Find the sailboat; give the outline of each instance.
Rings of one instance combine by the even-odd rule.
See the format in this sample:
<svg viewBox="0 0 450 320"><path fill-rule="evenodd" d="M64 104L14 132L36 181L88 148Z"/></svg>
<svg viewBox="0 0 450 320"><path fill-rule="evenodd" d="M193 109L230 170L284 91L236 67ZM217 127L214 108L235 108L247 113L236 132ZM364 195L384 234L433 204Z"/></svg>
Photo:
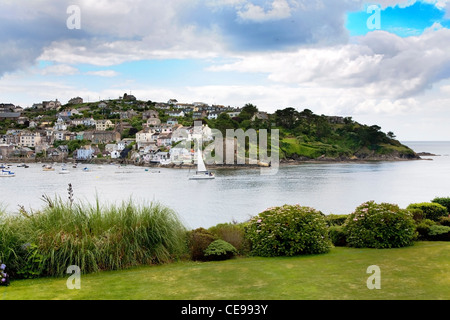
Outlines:
<svg viewBox="0 0 450 320"><path fill-rule="evenodd" d="M205 164L203 160L203 154L201 150L200 149L200 144L198 144L197 157L197 170L195 174L188 179L191 180L210 180L215 179L215 175L207 170Z"/></svg>

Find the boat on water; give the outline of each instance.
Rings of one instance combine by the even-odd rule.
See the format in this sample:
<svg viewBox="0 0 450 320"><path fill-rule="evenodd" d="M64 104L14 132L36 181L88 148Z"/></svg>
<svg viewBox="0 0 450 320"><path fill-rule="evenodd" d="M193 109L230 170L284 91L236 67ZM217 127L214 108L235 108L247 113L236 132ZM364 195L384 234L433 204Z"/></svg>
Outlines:
<svg viewBox="0 0 450 320"><path fill-rule="evenodd" d="M11 171L2 169L1 174L0 172L0 177L14 177L15 175L15 173Z"/></svg>
<svg viewBox="0 0 450 320"><path fill-rule="evenodd" d="M43 171L54 171L56 170L52 167L54 166L48 165L44 165L43 167Z"/></svg>
<svg viewBox="0 0 450 320"><path fill-rule="evenodd" d="M203 158L203 154L200 148L200 146L198 146L197 153L197 170L195 174L188 179L191 180L210 180L215 179L215 175L212 172L208 171L205 165Z"/></svg>
<svg viewBox="0 0 450 320"><path fill-rule="evenodd" d="M66 167L62 167L60 171L59 170L59 174L69 174L70 172Z"/></svg>

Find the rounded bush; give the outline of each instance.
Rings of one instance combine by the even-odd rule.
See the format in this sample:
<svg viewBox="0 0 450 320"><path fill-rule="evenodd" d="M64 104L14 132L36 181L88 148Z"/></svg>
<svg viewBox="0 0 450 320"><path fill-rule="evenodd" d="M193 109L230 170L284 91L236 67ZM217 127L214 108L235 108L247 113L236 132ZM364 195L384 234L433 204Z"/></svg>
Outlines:
<svg viewBox="0 0 450 320"><path fill-rule="evenodd" d="M237 253L237 249L232 245L224 240L219 239L214 241L205 249L204 253L205 257L209 258L211 260L223 260L228 259L235 255Z"/></svg>
<svg viewBox="0 0 450 320"><path fill-rule="evenodd" d="M188 245L192 260L207 260L204 254L204 252L213 241L217 240L216 236L207 230L203 228L199 228L189 232L188 239Z"/></svg>
<svg viewBox="0 0 450 320"><path fill-rule="evenodd" d="M356 208L354 212L350 214L344 226L344 230L347 234L347 241L350 246L356 247L379 248L391 248L407 246L412 244L416 234L414 221L411 213L407 210L400 209L397 205L385 203L378 204L373 201L363 203L363 204Z"/></svg>
<svg viewBox="0 0 450 320"><path fill-rule="evenodd" d="M448 214L447 208L437 203L414 203L416 204L411 204L406 208L409 209L421 209L424 214L426 219L430 219L434 221L438 221L442 216L447 216Z"/></svg>
<svg viewBox="0 0 450 320"><path fill-rule="evenodd" d="M315 209L298 205L285 205L281 207L270 208L251 219L248 224L246 230L246 235L251 243L251 252L255 255L268 257L273 256L291 256L303 254L315 254L328 252L332 245L328 237L328 228L323 214Z"/></svg>

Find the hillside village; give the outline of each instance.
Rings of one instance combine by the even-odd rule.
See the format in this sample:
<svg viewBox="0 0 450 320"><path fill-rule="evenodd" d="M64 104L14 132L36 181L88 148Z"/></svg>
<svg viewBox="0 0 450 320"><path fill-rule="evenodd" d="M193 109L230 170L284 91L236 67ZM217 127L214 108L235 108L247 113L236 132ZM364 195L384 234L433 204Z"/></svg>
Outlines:
<svg viewBox="0 0 450 320"><path fill-rule="evenodd" d="M194 133L194 121L203 119L203 141L213 140L211 129L205 121L217 119L221 113L226 113L231 119L239 116L241 109L199 102L189 103L181 103L174 99L164 102L141 101L132 95L124 94L120 99L85 103L81 97L72 98L64 105L58 100L35 103L31 108L23 108L9 103L0 104L0 161L28 160L61 162L66 160L81 161L91 161L95 159L130 160L135 163L160 164L169 160L173 163L192 163L194 151L181 148L171 148L182 141L192 141ZM269 120L269 114L262 112L257 112L252 119Z"/></svg>

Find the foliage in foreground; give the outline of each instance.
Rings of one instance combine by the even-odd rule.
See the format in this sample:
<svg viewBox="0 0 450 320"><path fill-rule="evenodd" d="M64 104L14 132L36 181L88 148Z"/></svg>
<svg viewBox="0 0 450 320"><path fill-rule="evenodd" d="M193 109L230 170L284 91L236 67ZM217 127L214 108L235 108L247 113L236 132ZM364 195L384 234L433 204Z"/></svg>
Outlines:
<svg viewBox="0 0 450 320"><path fill-rule="evenodd" d="M331 243L328 237L328 230L324 215L321 212L309 207L302 207L298 205L283 205L285 206L268 209L249 221L246 234L251 243L251 252L255 255L268 257L271 256L291 256L303 254L314 254L325 253L329 251L331 247Z"/></svg>
<svg viewBox="0 0 450 320"><path fill-rule="evenodd" d="M385 203L378 204L373 201L364 203L356 208L354 212L348 216L347 220L344 226L344 231L347 236L347 241L350 246L358 247L377 248L394 248L408 246L412 244L416 234L416 226L412 215L408 210L400 209L397 205Z"/></svg>
<svg viewBox="0 0 450 320"><path fill-rule="evenodd" d="M0 225L0 260L7 261L11 274L18 278L29 278L41 276L62 276L70 265L78 265L84 273L96 272L102 270L117 270L137 265L167 262L183 253L185 249L185 229L173 210L158 204L153 204L146 206L136 206L130 201L119 206L100 207L98 200L95 206L66 203L58 199L54 201L47 198L49 204L41 211L31 214L22 210L22 215L10 216L3 216Z"/></svg>

